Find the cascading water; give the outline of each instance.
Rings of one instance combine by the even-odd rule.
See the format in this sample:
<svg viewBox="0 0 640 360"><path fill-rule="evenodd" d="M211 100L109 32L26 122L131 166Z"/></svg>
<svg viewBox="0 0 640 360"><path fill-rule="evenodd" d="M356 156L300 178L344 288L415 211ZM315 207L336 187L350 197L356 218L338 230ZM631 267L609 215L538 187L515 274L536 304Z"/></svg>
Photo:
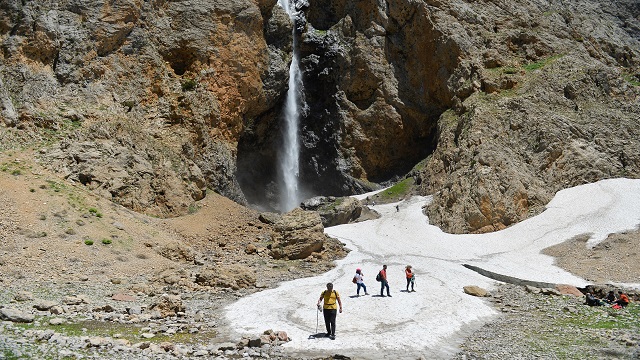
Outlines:
<svg viewBox="0 0 640 360"><path fill-rule="evenodd" d="M293 54L289 72L288 91L286 97L285 107L283 115L283 140L281 149L279 151L279 158L280 168L279 174L281 178L280 203L280 210L283 212L289 211L296 207L302 199L300 193L298 180L299 174L299 160L300 150L298 133L299 129L302 83L295 29L296 10L292 0L278 0L278 4L285 10L294 23L293 30Z"/></svg>

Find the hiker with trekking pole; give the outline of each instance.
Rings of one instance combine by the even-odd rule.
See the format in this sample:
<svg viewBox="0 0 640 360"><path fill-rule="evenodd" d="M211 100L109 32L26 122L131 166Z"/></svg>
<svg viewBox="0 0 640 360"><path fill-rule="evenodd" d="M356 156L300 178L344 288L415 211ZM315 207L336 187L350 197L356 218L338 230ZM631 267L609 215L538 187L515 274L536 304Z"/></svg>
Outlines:
<svg viewBox="0 0 640 360"><path fill-rule="evenodd" d="M335 340L336 317L338 310L338 304L339 306L339 312L342 313L342 305L340 297L338 293L333 288L333 283L327 283L326 287L327 289L321 293L320 297L317 303L317 307L320 308L321 301L323 301L323 307L322 305L324 319L327 332L326 336L328 336L331 340Z"/></svg>

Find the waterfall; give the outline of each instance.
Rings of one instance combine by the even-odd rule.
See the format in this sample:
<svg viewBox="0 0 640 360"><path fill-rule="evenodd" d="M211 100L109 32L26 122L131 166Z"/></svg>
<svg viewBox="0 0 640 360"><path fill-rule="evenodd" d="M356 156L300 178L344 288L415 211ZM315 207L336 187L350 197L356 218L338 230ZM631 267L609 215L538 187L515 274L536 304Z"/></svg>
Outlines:
<svg viewBox="0 0 640 360"><path fill-rule="evenodd" d="M288 91L286 97L285 108L283 114L283 139L279 155L280 171L279 171L281 187L280 188L280 210L283 212L289 211L296 207L302 199L299 190L298 178L299 174L299 162L300 148L298 135L300 114L302 85L301 73L299 65L299 57L298 53L295 26L296 11L293 5L293 0L278 0L278 4L285 10L294 23L293 30L293 55L289 71Z"/></svg>

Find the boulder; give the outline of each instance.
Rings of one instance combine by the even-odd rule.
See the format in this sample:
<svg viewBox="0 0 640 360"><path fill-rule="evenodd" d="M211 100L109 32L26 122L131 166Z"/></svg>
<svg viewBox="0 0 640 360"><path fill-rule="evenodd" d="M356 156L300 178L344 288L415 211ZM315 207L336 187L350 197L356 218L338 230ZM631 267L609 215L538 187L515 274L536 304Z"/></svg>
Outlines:
<svg viewBox="0 0 640 360"><path fill-rule="evenodd" d="M119 293L115 293L111 298L116 301L124 301L131 302L136 301L136 298L133 296L125 294Z"/></svg>
<svg viewBox="0 0 640 360"><path fill-rule="evenodd" d="M490 296L487 290L484 289L480 287L474 285L470 285L468 286L464 286L463 289L465 293L473 296L482 297Z"/></svg>
<svg viewBox="0 0 640 360"><path fill-rule="evenodd" d="M31 292L25 291L20 291L14 295L14 300L21 302L33 300L33 295Z"/></svg>
<svg viewBox="0 0 640 360"><path fill-rule="evenodd" d="M228 288L235 290L238 290L242 288L248 288L255 287L256 282L256 278L251 269L241 265L236 264L234 265L229 265L203 268L196 276L195 282L200 285L205 286Z"/></svg>
<svg viewBox="0 0 640 360"><path fill-rule="evenodd" d="M58 304L57 302L48 300L38 300L34 303L33 307L41 311L45 311L49 310L55 306L59 305Z"/></svg>
<svg viewBox="0 0 640 360"><path fill-rule="evenodd" d="M178 241L174 241L163 245L156 248L156 252L162 256L168 259L178 262L194 262L194 261L198 254L194 249L187 245L183 243Z"/></svg>
<svg viewBox="0 0 640 360"><path fill-rule="evenodd" d="M10 308L0 308L0 320L5 320L13 322L22 323L30 323L34 321L35 317L33 314L26 313L16 309Z"/></svg>
<svg viewBox="0 0 640 360"><path fill-rule="evenodd" d="M168 295L166 294L161 297L159 301L153 304L149 308L150 310L159 311L161 317L163 318L176 315L181 312L185 312L185 307L179 295Z"/></svg>
<svg viewBox="0 0 640 360"><path fill-rule="evenodd" d="M360 221L362 217L366 214L366 219L370 219L369 213L373 212L376 216L372 217L377 219L380 215L372 211L367 207L362 205L360 201L352 197L331 197L318 196L307 200L301 204L301 208L305 210L309 210L318 212L321 218L324 227L328 227Z"/></svg>
<svg viewBox="0 0 640 360"><path fill-rule="evenodd" d="M270 254L274 259L286 258L292 260L305 258L315 252L319 252L322 250L326 237L320 216L316 212L304 210L297 208L285 214L274 225L276 236Z"/></svg>
<svg viewBox="0 0 640 360"><path fill-rule="evenodd" d="M555 287L556 291L557 289L561 294L566 295L573 295L579 297L581 297L585 295L576 287L571 285L563 284L557 284Z"/></svg>

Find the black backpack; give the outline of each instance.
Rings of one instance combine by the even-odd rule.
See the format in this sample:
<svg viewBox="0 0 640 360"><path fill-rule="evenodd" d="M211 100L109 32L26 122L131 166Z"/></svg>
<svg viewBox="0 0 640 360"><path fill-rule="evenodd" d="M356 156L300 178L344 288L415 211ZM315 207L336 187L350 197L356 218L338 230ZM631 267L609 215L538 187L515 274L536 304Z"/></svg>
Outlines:
<svg viewBox="0 0 640 360"><path fill-rule="evenodd" d="M381 280L382 282L382 276L380 272L376 275L376 281L380 282Z"/></svg>

